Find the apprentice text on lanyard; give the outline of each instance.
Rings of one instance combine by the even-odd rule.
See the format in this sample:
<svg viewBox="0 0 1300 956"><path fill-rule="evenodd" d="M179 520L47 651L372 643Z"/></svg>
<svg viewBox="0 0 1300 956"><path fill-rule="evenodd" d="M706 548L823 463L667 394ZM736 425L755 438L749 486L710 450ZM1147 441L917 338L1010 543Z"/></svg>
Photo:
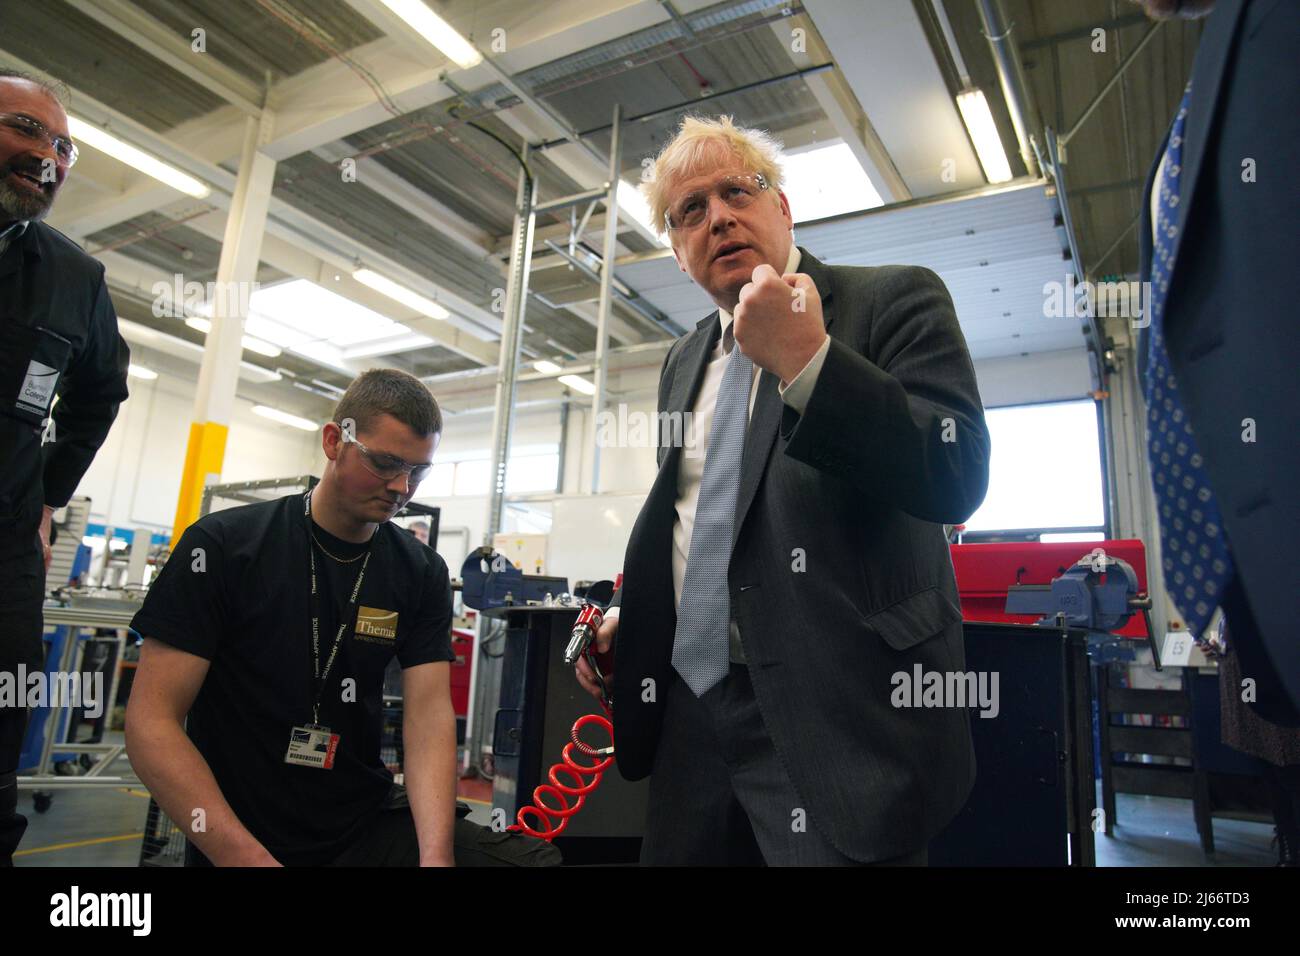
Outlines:
<svg viewBox="0 0 1300 956"><path fill-rule="evenodd" d="M371 552L366 552L323 670L320 655L320 598L316 570L315 549L309 546L312 649L314 684L312 724L292 727L285 763L320 769L332 769L341 736L331 733L329 728L320 724L320 706L327 680L349 625L353 618ZM304 496L304 512L309 538L314 538L311 525L311 491Z"/></svg>

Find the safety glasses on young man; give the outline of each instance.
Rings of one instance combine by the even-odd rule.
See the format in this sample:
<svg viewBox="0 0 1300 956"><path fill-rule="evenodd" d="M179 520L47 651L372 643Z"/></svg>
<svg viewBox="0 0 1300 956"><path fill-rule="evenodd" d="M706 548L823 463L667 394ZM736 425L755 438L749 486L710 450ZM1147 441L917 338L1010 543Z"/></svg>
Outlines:
<svg viewBox="0 0 1300 956"><path fill-rule="evenodd" d="M413 465L395 456L370 451L364 444L345 431L342 437L342 442L356 445L360 452L363 466L375 476L386 481L391 481L402 475L408 476L409 483L413 486L423 481L432 469L432 464Z"/></svg>

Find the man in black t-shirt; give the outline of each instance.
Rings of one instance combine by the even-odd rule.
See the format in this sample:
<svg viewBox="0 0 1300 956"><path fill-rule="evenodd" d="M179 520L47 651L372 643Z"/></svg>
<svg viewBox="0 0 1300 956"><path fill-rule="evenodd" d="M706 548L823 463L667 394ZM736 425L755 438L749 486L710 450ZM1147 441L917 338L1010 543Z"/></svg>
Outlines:
<svg viewBox="0 0 1300 956"><path fill-rule="evenodd" d="M133 766L171 819L185 830L194 850L216 865L450 865L456 862L546 865L558 852L539 841L479 828L457 818L455 721L449 687L451 588L444 560L388 520L412 498L440 439L441 417L434 399L417 379L394 370L371 370L353 381L321 435L327 462L322 479L311 493L212 513L187 528L131 625L145 638L127 715L127 746ZM384 672L394 656L402 667L404 788L396 788L380 757Z"/></svg>

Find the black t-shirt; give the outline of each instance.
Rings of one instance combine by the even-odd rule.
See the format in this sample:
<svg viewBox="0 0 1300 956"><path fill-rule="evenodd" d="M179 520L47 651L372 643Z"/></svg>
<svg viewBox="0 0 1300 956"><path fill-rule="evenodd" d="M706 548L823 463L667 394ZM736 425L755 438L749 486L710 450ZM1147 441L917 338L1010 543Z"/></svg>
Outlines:
<svg viewBox="0 0 1300 956"><path fill-rule="evenodd" d="M317 544L313 546L301 494L213 513L187 528L131 624L135 631L211 661L211 666L189 714L187 733L209 765L222 792L241 822L281 863L311 866L337 857L353 830L384 802L393 780L380 758L383 674L394 655L403 668L453 659L450 643L452 600L447 565L435 552L389 522L379 526L369 545L356 545L334 538L312 522ZM312 723L313 685L309 549L314 547L320 596L320 662L323 669L363 560L345 560L372 550L355 610L323 689L319 722L341 737L332 770L285 764L292 728ZM354 693L346 692L345 678L355 681ZM367 622L358 634L357 619Z"/></svg>

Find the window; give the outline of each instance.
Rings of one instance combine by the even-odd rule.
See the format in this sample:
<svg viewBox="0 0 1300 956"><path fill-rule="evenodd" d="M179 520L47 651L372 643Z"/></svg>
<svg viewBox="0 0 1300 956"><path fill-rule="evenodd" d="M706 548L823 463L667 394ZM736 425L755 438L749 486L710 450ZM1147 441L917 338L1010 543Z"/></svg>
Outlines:
<svg viewBox="0 0 1300 956"><path fill-rule="evenodd" d="M435 464L426 478L420 485L419 494L425 497L444 497L453 495L456 464L453 462Z"/></svg>
<svg viewBox="0 0 1300 956"><path fill-rule="evenodd" d="M464 496L487 496L491 494L493 477L490 461L485 452L477 450L468 453L460 460L436 466L428 481L422 486L421 493L430 497L447 495ZM559 459L558 446L552 445L523 446L519 452L510 457L507 468L506 494L524 494L556 491L559 471ZM438 468L450 469L437 486L432 483L438 476Z"/></svg>
<svg viewBox="0 0 1300 956"><path fill-rule="evenodd" d="M849 146L841 141L834 144L786 154L784 162L786 184L783 188L789 201L792 214L796 223L811 221L836 215L878 207L884 203Z"/></svg>
<svg viewBox="0 0 1300 956"><path fill-rule="evenodd" d="M992 442L989 491L981 507L966 523L967 533L1021 530L1031 532L1103 532L1105 528L1104 494L1099 432L1095 402L1089 400L990 409L985 412Z"/></svg>
<svg viewBox="0 0 1300 956"><path fill-rule="evenodd" d="M459 462L455 464L454 494L460 496L491 495L491 471L489 459L474 459Z"/></svg>
<svg viewBox="0 0 1300 956"><path fill-rule="evenodd" d="M512 457L508 463L506 487L507 493L516 494L539 492L554 492L556 489L559 465L559 455L553 454L518 456Z"/></svg>

